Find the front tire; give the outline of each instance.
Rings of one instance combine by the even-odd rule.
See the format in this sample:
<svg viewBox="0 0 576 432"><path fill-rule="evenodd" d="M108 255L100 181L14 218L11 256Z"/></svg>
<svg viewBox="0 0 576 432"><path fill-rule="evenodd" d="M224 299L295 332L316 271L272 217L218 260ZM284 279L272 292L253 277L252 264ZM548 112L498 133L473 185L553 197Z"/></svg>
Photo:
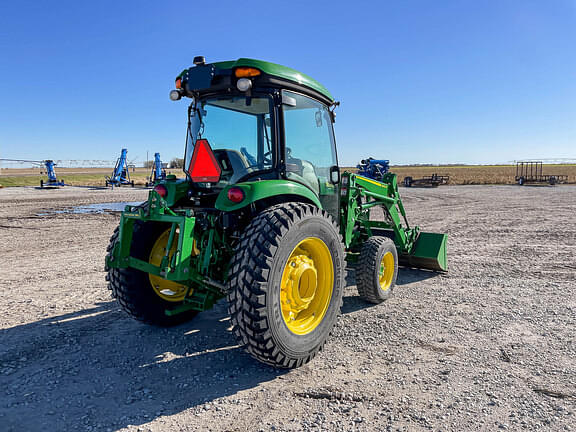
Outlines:
<svg viewBox="0 0 576 432"><path fill-rule="evenodd" d="M229 310L235 333L240 344L256 359L276 367L287 368L299 367L312 359L323 346L340 313L344 283L344 252L338 228L327 213L311 205L295 203L275 205L259 214L247 227L242 240L238 245L229 270Z"/></svg>
<svg viewBox="0 0 576 432"><path fill-rule="evenodd" d="M199 312L192 310L187 311L174 315L166 315L165 311L181 305L186 294L186 287L175 282L165 280L159 276L152 275L132 268L109 268L107 277L109 288L121 307L133 318L148 324L163 326L169 326L176 325L189 320ZM133 237L131 250L134 257L147 261L155 265L159 264L167 243L169 230L166 224L152 223L143 223L138 221L134 225ZM107 251L109 256L118 240L119 232L117 227L111 238ZM174 244L178 243L176 238Z"/></svg>
<svg viewBox="0 0 576 432"><path fill-rule="evenodd" d="M356 270L356 277L358 292L361 298L371 303L378 304L388 299L391 295L396 282L398 270L398 259L396 247L393 241L386 237L372 236L362 246L358 263Z"/></svg>

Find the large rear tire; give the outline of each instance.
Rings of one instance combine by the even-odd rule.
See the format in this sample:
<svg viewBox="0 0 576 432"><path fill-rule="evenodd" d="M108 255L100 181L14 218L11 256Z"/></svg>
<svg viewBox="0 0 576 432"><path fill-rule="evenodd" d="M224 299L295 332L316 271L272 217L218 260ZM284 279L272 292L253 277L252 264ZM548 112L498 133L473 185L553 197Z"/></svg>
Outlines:
<svg viewBox="0 0 576 432"><path fill-rule="evenodd" d="M199 312L191 310L172 316L166 315L165 311L181 305L186 292L186 287L171 281L131 268L109 268L107 276L109 283L109 288L121 307L133 318L146 323L161 326L169 326L176 325L189 320ZM158 266L167 244L169 231L166 224L152 223L144 223L137 221L134 225L132 248L132 256L149 262ZM119 231L117 227L111 238L107 251L109 256L118 240ZM175 248L176 239L175 238L173 249Z"/></svg>
<svg viewBox="0 0 576 432"><path fill-rule="evenodd" d="M358 263L356 270L356 279L358 292L361 298L371 303L378 304L388 299L391 295L396 282L398 270L398 260L397 251L394 242L389 238L385 237L373 236L368 239L362 246Z"/></svg>
<svg viewBox="0 0 576 432"><path fill-rule="evenodd" d="M341 309L344 283L344 251L338 228L328 213L311 205L296 203L275 205L261 213L247 226L242 240L237 246L229 271L229 310L235 333L240 344L256 359L276 367L287 368L299 367L312 359L323 346L336 321Z"/></svg>

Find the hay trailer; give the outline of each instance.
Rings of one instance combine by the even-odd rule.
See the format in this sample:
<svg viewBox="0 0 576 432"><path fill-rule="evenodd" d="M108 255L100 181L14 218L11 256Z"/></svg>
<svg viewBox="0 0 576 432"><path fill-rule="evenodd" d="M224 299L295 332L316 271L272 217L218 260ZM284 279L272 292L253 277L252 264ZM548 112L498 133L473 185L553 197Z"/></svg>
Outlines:
<svg viewBox="0 0 576 432"><path fill-rule="evenodd" d="M399 263L436 271L446 271L446 234L422 232L418 226L410 226L399 194L396 174L384 172L377 180L348 172L340 173L333 130L335 99L321 83L295 70L259 60L243 59L207 64L203 57L196 57L194 65L177 76L170 98L175 101L188 98L188 124L183 179L170 174L156 184L143 204L126 206L109 244L106 265L109 287L123 309L136 320L157 325L174 325L212 307L220 298L227 298L231 323L238 341L253 357L274 367L295 368L311 360L322 348L340 313L345 282L345 259L355 260L358 292L366 302L380 303L390 297L396 281ZM381 220L371 220L371 208L380 207L387 216Z"/></svg>
<svg viewBox="0 0 576 432"><path fill-rule="evenodd" d="M554 185L558 183L564 183L568 181L568 175L548 174L543 174L543 161L518 161L516 164L516 171L515 180L518 185L524 185L528 183L547 183L551 185Z"/></svg>

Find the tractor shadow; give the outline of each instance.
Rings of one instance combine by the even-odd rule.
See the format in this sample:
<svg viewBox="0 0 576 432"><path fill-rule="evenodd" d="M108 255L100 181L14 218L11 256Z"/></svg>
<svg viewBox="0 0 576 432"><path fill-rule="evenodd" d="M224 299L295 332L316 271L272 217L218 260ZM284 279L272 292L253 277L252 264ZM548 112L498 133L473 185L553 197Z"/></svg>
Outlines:
<svg viewBox="0 0 576 432"><path fill-rule="evenodd" d="M136 322L119 309L115 302L109 300L90 309L48 318L35 322L0 330L0 422L3 431L45 431L48 424L50 430L74 430L78 429L115 430L132 425L142 425L162 416L168 416L275 379L288 371L269 367L254 360L238 347L230 329L230 324L225 306L221 301L214 309L200 314L190 322L171 328L158 328Z"/></svg>
<svg viewBox="0 0 576 432"><path fill-rule="evenodd" d="M355 295L344 296L343 301L343 305L341 309L342 314L347 314L372 307L377 305L365 301L357 295L355 272L355 265L352 263L347 263L345 279L345 284L348 291L352 290ZM434 271L418 269L400 266L398 272L396 284L396 289L401 288L402 286L436 277L440 274Z"/></svg>

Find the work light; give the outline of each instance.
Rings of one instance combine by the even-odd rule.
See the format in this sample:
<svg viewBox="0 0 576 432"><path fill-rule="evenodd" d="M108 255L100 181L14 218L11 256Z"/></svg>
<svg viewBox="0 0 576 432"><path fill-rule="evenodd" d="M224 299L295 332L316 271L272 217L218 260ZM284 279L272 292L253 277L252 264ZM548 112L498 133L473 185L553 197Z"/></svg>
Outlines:
<svg viewBox="0 0 576 432"><path fill-rule="evenodd" d="M246 78L242 78L237 81L237 86L238 90L244 92L249 90L252 86L252 82L250 79Z"/></svg>

